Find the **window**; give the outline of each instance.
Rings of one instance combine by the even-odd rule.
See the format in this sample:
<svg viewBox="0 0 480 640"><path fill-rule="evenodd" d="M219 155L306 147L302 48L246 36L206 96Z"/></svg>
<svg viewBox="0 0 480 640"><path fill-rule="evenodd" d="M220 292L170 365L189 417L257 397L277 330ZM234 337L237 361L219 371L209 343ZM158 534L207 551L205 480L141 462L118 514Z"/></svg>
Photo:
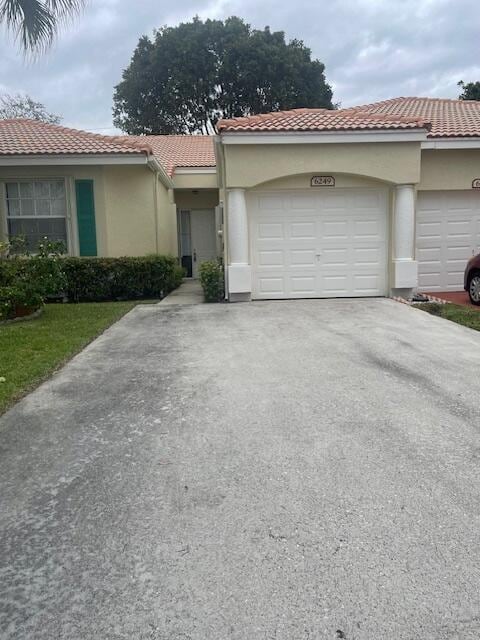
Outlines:
<svg viewBox="0 0 480 640"><path fill-rule="evenodd" d="M35 250L41 240L46 236L51 240L61 240L67 248L67 235L66 220L67 208L65 182L61 180L41 180L37 181L6 182L7 217L8 233L10 237L20 235L25 237L29 250Z"/></svg>

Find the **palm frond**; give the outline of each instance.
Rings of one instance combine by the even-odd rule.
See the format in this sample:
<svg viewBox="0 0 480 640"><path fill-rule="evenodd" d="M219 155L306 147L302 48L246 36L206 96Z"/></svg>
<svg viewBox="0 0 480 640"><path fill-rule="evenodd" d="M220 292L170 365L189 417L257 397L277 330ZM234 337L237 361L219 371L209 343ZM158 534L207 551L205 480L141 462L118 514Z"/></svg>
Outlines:
<svg viewBox="0 0 480 640"><path fill-rule="evenodd" d="M44 3L48 10L59 20L70 19L79 13L84 7L86 3L86 0L44 0Z"/></svg>
<svg viewBox="0 0 480 640"><path fill-rule="evenodd" d="M85 4L85 0L0 0L0 21L6 23L7 28L11 30L20 41L24 51L35 53L47 48L52 42L57 32L58 24L76 15Z"/></svg>

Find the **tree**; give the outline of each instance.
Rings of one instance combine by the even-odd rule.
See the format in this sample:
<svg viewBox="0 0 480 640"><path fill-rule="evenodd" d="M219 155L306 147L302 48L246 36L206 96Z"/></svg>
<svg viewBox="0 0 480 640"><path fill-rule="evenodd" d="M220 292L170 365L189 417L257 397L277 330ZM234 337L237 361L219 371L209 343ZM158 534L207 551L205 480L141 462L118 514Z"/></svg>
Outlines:
<svg viewBox="0 0 480 640"><path fill-rule="evenodd" d="M25 118L32 119L52 124L59 124L62 119L60 116L47 112L45 107L41 102L36 102L28 95L23 96L19 94L13 95L5 94L0 96L0 119L21 118Z"/></svg>
<svg viewBox="0 0 480 640"><path fill-rule="evenodd" d="M123 72L121 82L114 88L114 124L129 134L159 134L213 132L219 117L234 117L300 107L319 107L332 108L332 91L324 77L324 66L318 59L311 60L311 51L299 40L286 41L284 32L271 32L269 28L254 30L239 17L231 17L224 21L216 20L201 21L198 17L174 27L165 27L155 32L153 39L143 36L138 43L129 66Z"/></svg>
<svg viewBox="0 0 480 640"><path fill-rule="evenodd" d="M464 100L473 100L480 101L480 81L467 83L466 84L461 80L457 85L462 88L462 92L459 96L459 99Z"/></svg>
<svg viewBox="0 0 480 640"><path fill-rule="evenodd" d="M0 0L0 22L4 22L9 30L13 32L20 41L25 52L35 53L48 47L56 36L59 24L75 16L85 4L85 0Z"/></svg>

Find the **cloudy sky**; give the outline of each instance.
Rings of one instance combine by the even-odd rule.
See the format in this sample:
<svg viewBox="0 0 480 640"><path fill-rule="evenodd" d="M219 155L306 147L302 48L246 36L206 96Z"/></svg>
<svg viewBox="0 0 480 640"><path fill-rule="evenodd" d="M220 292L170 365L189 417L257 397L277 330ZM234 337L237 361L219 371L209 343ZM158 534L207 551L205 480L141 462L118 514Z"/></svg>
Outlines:
<svg viewBox="0 0 480 640"><path fill-rule="evenodd" d="M121 80L121 72L128 64L139 37L163 25L174 25L197 14L201 17L222 18L237 14L259 29L268 24L274 30L284 30L289 38L300 38L312 49L313 55L325 63L327 79L334 88L334 100L344 107L402 95L424 95L440 97L458 97L458 80L480 81L480 4L478 0L300 0L289 2L283 0L177 0L90 0L83 15L65 30L49 53L35 62L26 62L16 46L5 32L0 31L0 93L27 93L47 106L49 110L63 116L65 125L114 134L111 111L113 87Z"/></svg>

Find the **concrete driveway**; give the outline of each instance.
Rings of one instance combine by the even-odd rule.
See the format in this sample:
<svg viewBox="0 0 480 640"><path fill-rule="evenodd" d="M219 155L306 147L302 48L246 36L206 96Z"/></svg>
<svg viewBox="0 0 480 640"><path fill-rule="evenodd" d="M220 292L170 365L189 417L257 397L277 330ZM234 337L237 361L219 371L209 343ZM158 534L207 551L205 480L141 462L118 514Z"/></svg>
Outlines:
<svg viewBox="0 0 480 640"><path fill-rule="evenodd" d="M4 640L228 640L337 640L463 640L480 638L480 334L389 300L332 300L173 307L138 307L0 420L0 637Z"/></svg>

